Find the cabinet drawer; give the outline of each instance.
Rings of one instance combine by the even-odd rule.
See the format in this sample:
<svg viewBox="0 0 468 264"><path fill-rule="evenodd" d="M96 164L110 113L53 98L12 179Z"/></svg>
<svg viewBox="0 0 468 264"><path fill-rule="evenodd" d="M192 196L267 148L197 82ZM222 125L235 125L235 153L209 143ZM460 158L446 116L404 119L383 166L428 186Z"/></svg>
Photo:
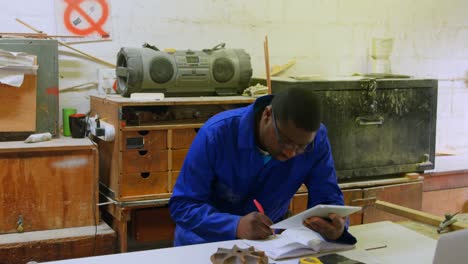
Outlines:
<svg viewBox="0 0 468 264"><path fill-rule="evenodd" d="M168 171L168 150L134 150L132 151L128 151L122 152L122 171L124 174L129 173L135 173L155 171Z"/></svg>
<svg viewBox="0 0 468 264"><path fill-rule="evenodd" d="M142 130L140 131L124 131L122 134L122 144L121 149L122 151L134 149L144 149L148 150L153 149L167 149L167 130Z"/></svg>
<svg viewBox="0 0 468 264"><path fill-rule="evenodd" d="M141 173L134 173L126 174L122 175L120 187L120 198L143 196L153 195L158 194L168 193L168 172L143 172Z"/></svg>
<svg viewBox="0 0 468 264"><path fill-rule="evenodd" d="M188 149L180 149L176 150L172 150L172 166L171 170L176 171L180 171L182 167L183 163L188 151Z"/></svg>
<svg viewBox="0 0 468 264"><path fill-rule="evenodd" d="M180 171L171 171L169 172L170 174L170 180L171 184L170 185L170 190L168 191L172 192L173 190L179 175Z"/></svg>
<svg viewBox="0 0 468 264"><path fill-rule="evenodd" d="M197 133L195 129L191 128L189 129L176 129L172 130L172 149L184 149L189 148L191 144Z"/></svg>

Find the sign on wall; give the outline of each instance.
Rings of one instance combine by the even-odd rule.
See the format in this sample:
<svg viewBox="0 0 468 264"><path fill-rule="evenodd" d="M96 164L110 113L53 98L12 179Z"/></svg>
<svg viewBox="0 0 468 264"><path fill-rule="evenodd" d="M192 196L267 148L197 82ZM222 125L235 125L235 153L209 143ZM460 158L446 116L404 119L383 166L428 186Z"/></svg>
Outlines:
<svg viewBox="0 0 468 264"><path fill-rule="evenodd" d="M110 9L109 1L105 0L55 0L56 5L57 31L57 35L76 36L82 36L85 38L80 38L79 41L91 41L111 38L111 32ZM63 38L64 41L70 40L77 41L77 38Z"/></svg>

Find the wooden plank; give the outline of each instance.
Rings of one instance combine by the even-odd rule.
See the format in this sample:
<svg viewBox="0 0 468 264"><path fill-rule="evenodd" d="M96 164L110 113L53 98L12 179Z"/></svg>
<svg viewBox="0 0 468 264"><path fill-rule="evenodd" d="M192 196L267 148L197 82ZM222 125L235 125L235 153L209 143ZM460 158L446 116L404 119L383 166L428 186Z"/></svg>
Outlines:
<svg viewBox="0 0 468 264"><path fill-rule="evenodd" d="M349 189L345 190L342 190L344 198L344 204L347 205L355 206L357 205L353 202L358 199L362 199L363 194L363 190L361 189ZM358 212L349 216L350 224L351 225L357 225L362 224L362 212Z"/></svg>
<svg viewBox="0 0 468 264"><path fill-rule="evenodd" d="M424 175L424 184L423 188L424 192L441 190L446 189L460 188L464 187L468 187L468 170L463 171L448 172L438 173L430 173Z"/></svg>
<svg viewBox="0 0 468 264"><path fill-rule="evenodd" d="M293 215L294 215L306 210L307 209L308 199L308 194L306 193L300 193L302 194L298 194L294 195L291 204L291 210Z"/></svg>
<svg viewBox="0 0 468 264"><path fill-rule="evenodd" d="M401 206L387 202L378 200L375 204L375 207L380 210L412 220L427 224L434 226L438 226L444 219L443 217L435 216L431 214L409 208ZM466 223L456 222L450 226L450 230L456 230L468 228L468 224Z"/></svg>
<svg viewBox="0 0 468 264"><path fill-rule="evenodd" d="M152 124L148 124L140 126L127 126L123 128L122 127L122 131L129 131L150 130L160 130L177 129L198 128L202 127L204 123L203 122L199 122L195 123L190 121L189 122L177 121L163 121L156 123Z"/></svg>
<svg viewBox="0 0 468 264"><path fill-rule="evenodd" d="M170 215L169 208L160 207L158 208L150 208L134 210L134 216L132 221L135 239L136 241L141 242L157 242L172 241L174 238L175 224L172 220ZM157 226L154 223L156 218L158 222Z"/></svg>
<svg viewBox="0 0 468 264"><path fill-rule="evenodd" d="M397 204L411 208L416 210L420 210L422 205L422 181L409 183L392 185L388 186L381 186L363 189L363 198L365 199L372 198ZM392 221L398 221L405 220L400 217L378 210L372 206L366 206L363 211L363 223L367 223L387 220Z"/></svg>
<svg viewBox="0 0 468 264"><path fill-rule="evenodd" d="M339 183L339 186L342 190L345 189L363 188L381 186L396 184L415 182L421 181L425 178L421 176L416 178L408 177L402 177L383 179L374 180L362 181L357 181L345 183Z"/></svg>
<svg viewBox="0 0 468 264"><path fill-rule="evenodd" d="M468 187L464 187L462 188L450 189L433 191L427 192L423 192L423 196L422 211L436 215L442 216L446 213L452 214L457 212L462 213L468 213Z"/></svg>
<svg viewBox="0 0 468 264"><path fill-rule="evenodd" d="M165 198L171 198L172 193L160 193L156 194L144 194L126 195L119 198L119 201L124 202L136 202L146 200L155 201L159 201L160 204L166 204L170 201L169 200Z"/></svg>
<svg viewBox="0 0 468 264"><path fill-rule="evenodd" d="M100 175L99 173L100 181L102 182L115 193L116 198L119 194L119 188L121 165L120 145L122 136L119 130L121 126L119 118L119 108L117 104L111 101L105 100L104 98L91 96L90 101L90 115L92 116L99 115L100 119L115 127L115 137L113 142L106 142L97 138L93 139L99 144L99 163Z"/></svg>
<svg viewBox="0 0 468 264"><path fill-rule="evenodd" d="M73 150L90 149L96 145L88 138L79 138L61 137L48 141L32 143L26 143L23 141L10 141L0 142L0 153L13 153L24 152L24 153L49 151L60 150L60 151Z"/></svg>
<svg viewBox="0 0 468 264"><path fill-rule="evenodd" d="M97 190L96 185L97 178L95 161L97 157L95 146L91 145L88 150L82 149L63 151L7 153L0 154L0 183L0 204L5 205L0 207L0 233L6 233L17 232L17 221L22 217L24 231L29 231L71 227L91 225L96 222L98 215L96 205L97 201L96 194Z"/></svg>
<svg viewBox="0 0 468 264"><path fill-rule="evenodd" d="M171 170L180 171L182 167L186 156L188 152L188 149L178 149L176 150L172 150L172 165Z"/></svg>
<svg viewBox="0 0 468 264"><path fill-rule="evenodd" d="M70 228L42 231L28 232L17 234L6 234L0 236L0 263L5 264L27 263L32 260L41 262L101 255L111 254L115 253L116 243L116 234L106 223L101 223L97 226L90 226L74 228Z"/></svg>
<svg viewBox="0 0 468 264"><path fill-rule="evenodd" d="M173 132L173 138L176 139L172 143L172 149L186 149L190 148L191 144L195 137L196 137L197 133L194 128L189 128L191 129L176 129L172 130Z"/></svg>
<svg viewBox="0 0 468 264"><path fill-rule="evenodd" d="M174 187L177 181L180 171L169 171L169 175L170 179L169 184L170 189L169 192L173 192Z"/></svg>
<svg viewBox="0 0 468 264"><path fill-rule="evenodd" d="M17 132L30 131L32 132L36 130L36 101L37 79L36 75L25 75L23 83L20 87L15 87L3 84L0 84L0 132Z"/></svg>

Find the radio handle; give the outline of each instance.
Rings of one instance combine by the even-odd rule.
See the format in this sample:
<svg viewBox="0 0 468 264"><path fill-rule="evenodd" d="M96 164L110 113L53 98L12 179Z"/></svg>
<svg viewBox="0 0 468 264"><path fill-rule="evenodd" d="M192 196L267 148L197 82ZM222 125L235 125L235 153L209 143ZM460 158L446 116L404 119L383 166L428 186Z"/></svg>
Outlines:
<svg viewBox="0 0 468 264"><path fill-rule="evenodd" d="M221 49L224 49L225 47L225 43L223 42L218 44L217 45L210 49L204 49L201 51L205 52L209 52Z"/></svg>

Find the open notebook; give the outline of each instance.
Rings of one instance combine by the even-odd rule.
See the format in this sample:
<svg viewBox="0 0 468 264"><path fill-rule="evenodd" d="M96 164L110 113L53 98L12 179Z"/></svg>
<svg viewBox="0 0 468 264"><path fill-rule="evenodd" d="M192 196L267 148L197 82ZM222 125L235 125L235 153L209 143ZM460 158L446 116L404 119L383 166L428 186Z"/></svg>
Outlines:
<svg viewBox="0 0 468 264"><path fill-rule="evenodd" d="M285 230L281 235L273 236L266 240L243 240L246 244L253 246L258 250L265 251L266 255L274 260L292 257L297 257L319 253L334 251L353 249L355 245L341 244L326 241L320 234L305 227L300 227L298 228L293 228Z"/></svg>

